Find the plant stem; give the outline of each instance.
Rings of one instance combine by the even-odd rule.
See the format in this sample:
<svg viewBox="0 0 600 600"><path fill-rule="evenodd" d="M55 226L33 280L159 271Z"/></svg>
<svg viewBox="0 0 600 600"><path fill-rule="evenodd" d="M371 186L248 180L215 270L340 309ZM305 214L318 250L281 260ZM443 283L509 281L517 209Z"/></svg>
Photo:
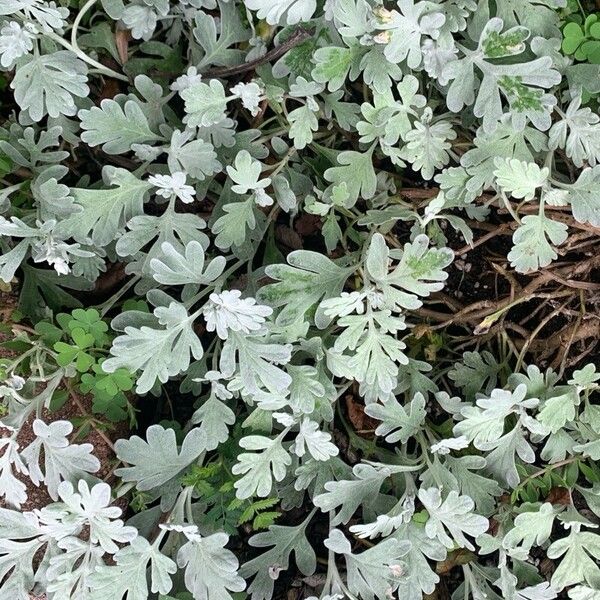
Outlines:
<svg viewBox="0 0 600 600"><path fill-rule="evenodd" d="M120 74L90 57L77 47L76 47L53 32L46 32L43 34L72 52L84 62L97 69L99 73L122 81L129 82L129 78L122 74Z"/></svg>
<svg viewBox="0 0 600 600"><path fill-rule="evenodd" d="M532 480L544 475L549 472L556 469L567 465L577 461L583 457L580 455L576 455L558 462L551 464L546 467L535 472L529 476L520 483L516 489L522 488L523 487Z"/></svg>

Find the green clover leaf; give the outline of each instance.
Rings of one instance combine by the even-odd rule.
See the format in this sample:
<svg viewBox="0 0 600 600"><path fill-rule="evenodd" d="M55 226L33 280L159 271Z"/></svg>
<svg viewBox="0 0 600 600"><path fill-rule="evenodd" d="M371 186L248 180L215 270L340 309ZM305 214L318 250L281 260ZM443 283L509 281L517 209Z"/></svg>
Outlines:
<svg viewBox="0 0 600 600"><path fill-rule="evenodd" d="M104 346L108 340L106 333L108 330L108 324L103 321L99 313L96 309L75 309L72 313L72 318L68 321L67 326L71 332L76 329L80 329L92 335L97 346Z"/></svg>
<svg viewBox="0 0 600 600"><path fill-rule="evenodd" d="M76 370L82 373L86 372L91 368L95 361L94 357L84 351L93 345L94 341L94 336L86 332L80 328L76 328L71 333L71 337L74 343L74 345L59 341L54 344L54 348L58 353L56 360L59 365L65 367L70 364L75 363Z"/></svg>

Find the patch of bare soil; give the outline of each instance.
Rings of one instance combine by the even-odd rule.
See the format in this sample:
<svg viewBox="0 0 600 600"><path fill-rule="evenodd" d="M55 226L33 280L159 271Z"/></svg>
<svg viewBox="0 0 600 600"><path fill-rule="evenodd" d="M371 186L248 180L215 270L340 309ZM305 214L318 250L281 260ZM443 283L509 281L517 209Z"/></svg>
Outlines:
<svg viewBox="0 0 600 600"><path fill-rule="evenodd" d="M70 440L74 443L88 443L93 445L93 454L100 460L101 467L94 475L99 478L108 480L111 476L116 463L113 442L127 434L126 424L119 424L117 428L105 429L99 424L96 425L91 417L87 420L91 424L86 429L83 439L79 439L77 426L74 430ZM47 423L61 420L68 420L79 419L92 415L90 396L80 395L66 385L60 386L69 393L68 399L58 410L52 411L44 409L39 417ZM18 297L14 292L0 292L0 323L5 325L0 331L0 343L10 341L15 335L14 325L11 320L11 316L17 305ZM52 501L44 485L36 486L26 475L18 473L16 477L26 485L28 500L20 507L21 511L29 511L43 507ZM31 443L36 437L32 428L33 422L37 417L34 413L28 419L18 433L17 441L21 450ZM0 345L0 358L12 358L17 354L13 351ZM12 435L9 429L0 427L0 437L6 437ZM0 497L0 507L6 507L4 499Z"/></svg>

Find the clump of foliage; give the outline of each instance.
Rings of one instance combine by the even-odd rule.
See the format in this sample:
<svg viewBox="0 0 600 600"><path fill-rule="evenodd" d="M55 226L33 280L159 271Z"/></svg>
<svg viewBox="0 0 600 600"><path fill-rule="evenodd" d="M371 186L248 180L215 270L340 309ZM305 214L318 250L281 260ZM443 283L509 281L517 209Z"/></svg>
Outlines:
<svg viewBox="0 0 600 600"><path fill-rule="evenodd" d="M0 277L4 293L19 300L1 333L0 596L27 600L35 593L53 600L235 600L291 597L330 600L453 598L535 600L600 598L600 374L596 367L600 210L600 23L589 7L560 0L120 0L10 0L0 3L0 62L3 93L0 133ZM470 255L489 247L480 276L488 297L462 305ZM95 430L114 452L103 464L85 438ZM48 492L44 505L29 506L31 488ZM540 332L559 319L561 329L541 343ZM81 413L53 418L72 401Z"/></svg>

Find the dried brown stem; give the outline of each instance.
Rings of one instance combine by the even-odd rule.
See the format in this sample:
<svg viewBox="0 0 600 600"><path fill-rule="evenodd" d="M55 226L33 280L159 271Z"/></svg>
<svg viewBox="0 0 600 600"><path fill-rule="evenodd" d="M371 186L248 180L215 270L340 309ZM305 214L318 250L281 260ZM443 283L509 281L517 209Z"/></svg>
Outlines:
<svg viewBox="0 0 600 600"><path fill-rule="evenodd" d="M313 34L313 30L299 28L287 39L278 46L269 51L262 56L246 63L230 67L222 67L211 69L202 74L206 77L214 77L225 78L255 70L259 66L279 59L290 50L296 46L311 38Z"/></svg>

